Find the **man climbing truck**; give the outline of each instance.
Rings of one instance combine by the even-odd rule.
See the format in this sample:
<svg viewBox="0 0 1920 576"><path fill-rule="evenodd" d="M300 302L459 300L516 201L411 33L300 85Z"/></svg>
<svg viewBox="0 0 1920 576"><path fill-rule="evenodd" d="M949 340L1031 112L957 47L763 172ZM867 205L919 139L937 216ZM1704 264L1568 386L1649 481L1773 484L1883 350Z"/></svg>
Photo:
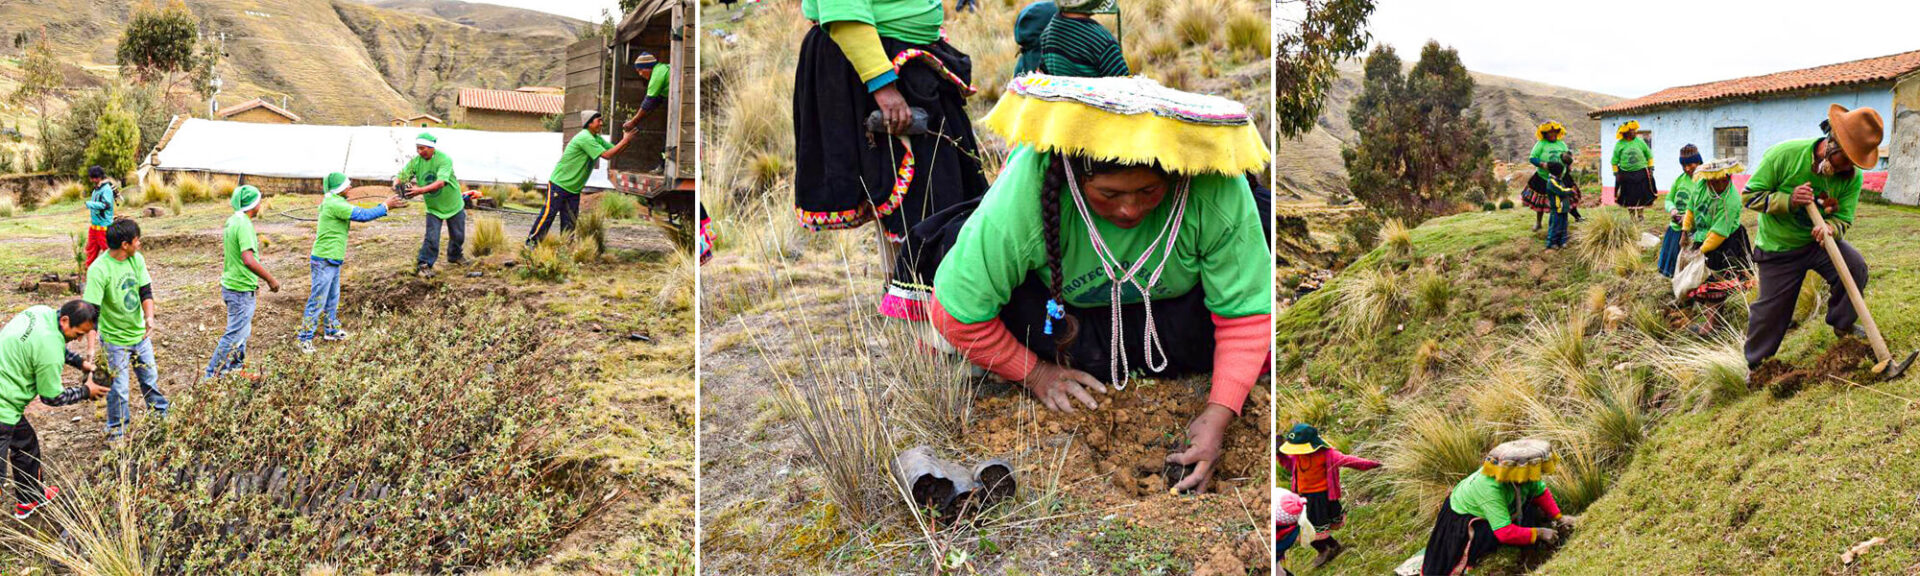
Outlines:
<svg viewBox="0 0 1920 576"><path fill-rule="evenodd" d="M606 126L635 131L631 145L607 157L606 183L596 185L640 197L653 217L663 217L693 234L696 212L694 197L695 112L688 63L692 61L694 3L690 0L640 0L617 25L611 42L599 37L579 41L568 48L564 109L569 118L579 118L582 112L597 111L607 116ZM570 146L583 125L569 123L565 137ZM600 134L611 141L611 131Z"/></svg>
<svg viewBox="0 0 1920 576"><path fill-rule="evenodd" d="M57 310L47 306L33 306L13 317L0 330L0 440L4 441L12 470L13 490L16 500L12 516L23 521L58 494L57 487L43 485L40 470L42 460L37 433L25 416L25 409L36 397L48 406L60 406L107 395L108 389L83 378L81 385L63 388L61 380L62 363L90 374L96 367L93 362L66 349L67 343L87 337L94 331L99 310L95 305L73 299Z"/></svg>

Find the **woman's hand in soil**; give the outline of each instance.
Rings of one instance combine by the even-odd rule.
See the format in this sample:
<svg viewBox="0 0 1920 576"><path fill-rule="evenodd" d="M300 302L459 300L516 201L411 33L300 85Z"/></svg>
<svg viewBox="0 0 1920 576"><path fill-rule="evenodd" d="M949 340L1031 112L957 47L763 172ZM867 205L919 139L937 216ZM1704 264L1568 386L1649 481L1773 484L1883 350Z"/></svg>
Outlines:
<svg viewBox="0 0 1920 576"><path fill-rule="evenodd" d="M1180 492L1205 492L1209 487L1214 465L1221 455L1225 431L1235 416L1233 412L1225 406L1209 403L1200 415L1190 423L1188 431L1188 447L1185 451L1169 455L1166 462L1194 466L1193 471L1174 485L1173 490Z"/></svg>
<svg viewBox="0 0 1920 576"><path fill-rule="evenodd" d="M1086 390L1090 389L1103 395L1107 393L1106 387L1096 378L1085 372L1043 361L1036 364L1022 384L1050 410L1070 413L1074 412L1073 400L1078 399L1089 409L1098 409L1098 404Z"/></svg>
<svg viewBox="0 0 1920 576"><path fill-rule="evenodd" d="M911 126L913 117L911 110L895 85L889 84L873 92L873 96L886 121L890 133L896 135L904 134Z"/></svg>

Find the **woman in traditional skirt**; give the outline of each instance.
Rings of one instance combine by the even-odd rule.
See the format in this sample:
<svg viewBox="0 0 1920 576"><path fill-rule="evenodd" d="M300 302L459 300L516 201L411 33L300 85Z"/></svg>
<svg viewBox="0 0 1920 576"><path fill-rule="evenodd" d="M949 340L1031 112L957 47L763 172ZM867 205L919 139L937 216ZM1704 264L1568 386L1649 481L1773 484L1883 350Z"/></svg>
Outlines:
<svg viewBox="0 0 1920 576"><path fill-rule="evenodd" d="M979 197L987 188L973 128L965 110L965 98L973 93L970 58L942 39L943 9L939 0L803 0L802 13L816 25L804 36L794 86L795 170L794 195L800 224L812 230L849 229L877 220L884 239L883 258L890 262L908 229L936 211Z"/></svg>
<svg viewBox="0 0 1920 576"><path fill-rule="evenodd" d="M1751 270L1752 247L1746 230L1740 221L1742 210L1742 195L1732 182L1733 175L1744 172L1744 166L1736 160L1723 158L1707 162L1695 171L1701 183L1683 223L1684 230L1693 237L1699 251L1704 255L1708 272L1706 281L1688 294L1688 299L1708 305L1703 320L1690 326L1689 330L1702 335L1711 334L1717 305L1732 295L1749 288L1753 281Z"/></svg>
<svg viewBox="0 0 1920 576"><path fill-rule="evenodd" d="M1636 221L1643 221L1645 208L1651 206L1656 196L1654 185L1651 150L1647 143L1638 136L1639 124L1635 121L1629 121L1618 128L1617 141L1613 148L1611 162L1615 177L1616 203L1630 211Z"/></svg>
<svg viewBox="0 0 1920 576"><path fill-rule="evenodd" d="M1563 140L1565 128L1557 122L1549 121L1536 128L1537 141L1529 155L1529 162L1537 168L1522 194L1522 203L1536 212L1535 232L1542 228L1544 216L1550 213L1555 204L1547 193L1551 177L1545 168L1549 162L1562 161L1569 153L1569 148ZM1577 209L1580 199L1577 193L1571 200L1570 215L1577 220L1581 219Z"/></svg>
<svg viewBox="0 0 1920 576"><path fill-rule="evenodd" d="M1528 547L1555 543L1569 524L1541 477L1554 471L1558 460L1545 440L1518 440L1499 445L1487 455L1480 470L1459 482L1440 507L1424 553L1420 574L1424 576L1453 576L1465 573L1502 546Z"/></svg>
<svg viewBox="0 0 1920 576"><path fill-rule="evenodd" d="M1365 471L1380 468L1380 463L1341 452L1322 440L1316 428L1306 423L1295 423L1279 448L1279 458L1289 478L1293 490L1306 500L1306 516L1317 533L1308 540L1317 553L1312 566L1317 569L1344 551L1344 545L1334 538L1332 532L1343 527L1346 515L1342 502L1341 469Z"/></svg>
<svg viewBox="0 0 1920 576"><path fill-rule="evenodd" d="M1271 294L1270 252L1244 173L1262 168L1271 155L1242 103L1173 90L1147 78L1068 78L1035 73L1016 77L983 123L1003 136L1012 150L991 190L980 201L948 209L913 229L882 308L890 317L930 321L943 339L975 365L1020 384L1051 410L1097 409L1095 395L1124 389L1136 372L1160 378L1211 371L1211 389L1188 429L1189 448L1166 458L1182 469L1175 491L1203 491L1208 488L1226 429L1269 361Z"/></svg>
<svg viewBox="0 0 1920 576"><path fill-rule="evenodd" d="M1681 148L1679 161L1684 172L1674 179L1663 206L1670 215L1670 224L1663 236L1657 261L1658 271L1665 277L1672 278L1685 237L1683 233L1683 221L1690 208L1692 200L1697 194L1702 183L1695 178L1695 171L1703 162L1696 146L1689 143Z"/></svg>
<svg viewBox="0 0 1920 576"><path fill-rule="evenodd" d="M1286 489L1273 487L1272 508L1275 539L1275 565L1283 576L1293 575L1284 566L1286 552L1297 544L1303 535L1310 541L1314 538L1314 528L1311 522L1307 521L1306 512L1306 500L1298 495Z"/></svg>

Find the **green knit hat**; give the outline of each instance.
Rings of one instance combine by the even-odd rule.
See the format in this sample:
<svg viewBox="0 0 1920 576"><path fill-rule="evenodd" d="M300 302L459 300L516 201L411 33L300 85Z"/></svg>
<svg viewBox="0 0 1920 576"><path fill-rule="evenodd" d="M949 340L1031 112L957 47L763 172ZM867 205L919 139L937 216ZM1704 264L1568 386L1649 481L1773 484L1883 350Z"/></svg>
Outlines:
<svg viewBox="0 0 1920 576"><path fill-rule="evenodd" d="M437 140L431 133L421 132L416 138L415 144L418 146L425 146L437 149Z"/></svg>
<svg viewBox="0 0 1920 576"><path fill-rule="evenodd" d="M261 193L257 188L251 185L243 185L234 189L231 196L231 204L236 212L246 212L251 210L259 204L261 199Z"/></svg>
<svg viewBox="0 0 1920 576"><path fill-rule="evenodd" d="M348 188L348 178L342 173L338 172L334 172L327 175L323 181L323 185L325 194L330 195L340 194Z"/></svg>

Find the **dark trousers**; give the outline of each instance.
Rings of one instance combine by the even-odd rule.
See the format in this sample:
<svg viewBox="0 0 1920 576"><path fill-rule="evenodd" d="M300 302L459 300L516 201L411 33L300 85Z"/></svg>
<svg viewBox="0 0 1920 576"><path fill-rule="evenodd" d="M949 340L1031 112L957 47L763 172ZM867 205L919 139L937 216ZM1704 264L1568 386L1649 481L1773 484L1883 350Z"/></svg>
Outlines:
<svg viewBox="0 0 1920 576"><path fill-rule="evenodd" d="M1209 372L1213 369L1214 338L1212 316L1205 307L1204 286L1197 285L1185 295L1154 301L1154 321L1169 360L1161 372L1150 371L1142 351L1142 339L1145 332L1145 311L1143 303L1125 304L1121 307L1127 364L1133 371L1156 377L1166 377ZM1044 334L1048 290L1040 272L1029 273L1027 280L1015 288L999 317L1014 336L1043 360L1054 361L1059 348L1051 336ZM1105 382L1110 376L1112 326L1110 308L1105 304L1085 309L1068 303L1065 313L1076 318L1079 328L1077 337L1062 356L1070 360L1071 367L1082 370Z"/></svg>
<svg viewBox="0 0 1920 576"><path fill-rule="evenodd" d="M10 425L0 424L0 438L5 438L9 462L12 468L13 485L16 502L23 503L39 502L44 496L41 480L41 453L36 432L23 414L18 423Z"/></svg>
<svg viewBox="0 0 1920 576"><path fill-rule="evenodd" d="M1546 242L1546 247L1550 249L1564 247L1567 243L1569 238L1568 227L1568 213L1562 212L1553 212L1549 214Z"/></svg>
<svg viewBox="0 0 1920 576"><path fill-rule="evenodd" d="M544 239L554 223L558 221L561 231L565 233L574 230L579 210L580 195L570 192L549 182L545 205L531 231L526 243L532 245Z"/></svg>
<svg viewBox="0 0 1920 576"><path fill-rule="evenodd" d="M449 262L457 264L464 260L462 250L466 233L466 211L462 210L449 218L442 219L429 213L425 215L426 233L417 260L420 266L431 267L436 263L440 242L440 230L444 221L449 237L447 255Z"/></svg>
<svg viewBox="0 0 1920 576"><path fill-rule="evenodd" d="M1850 302L1837 270L1823 247L1818 242L1782 253L1755 249L1753 257L1759 276L1759 297L1750 305L1745 356L1751 369L1776 353L1791 323L1802 284L1808 271L1816 272L1825 280L1830 290L1826 322L1838 332L1851 330L1858 317ZM1857 287L1864 291L1868 281L1868 269L1860 253L1843 240L1835 240Z"/></svg>

